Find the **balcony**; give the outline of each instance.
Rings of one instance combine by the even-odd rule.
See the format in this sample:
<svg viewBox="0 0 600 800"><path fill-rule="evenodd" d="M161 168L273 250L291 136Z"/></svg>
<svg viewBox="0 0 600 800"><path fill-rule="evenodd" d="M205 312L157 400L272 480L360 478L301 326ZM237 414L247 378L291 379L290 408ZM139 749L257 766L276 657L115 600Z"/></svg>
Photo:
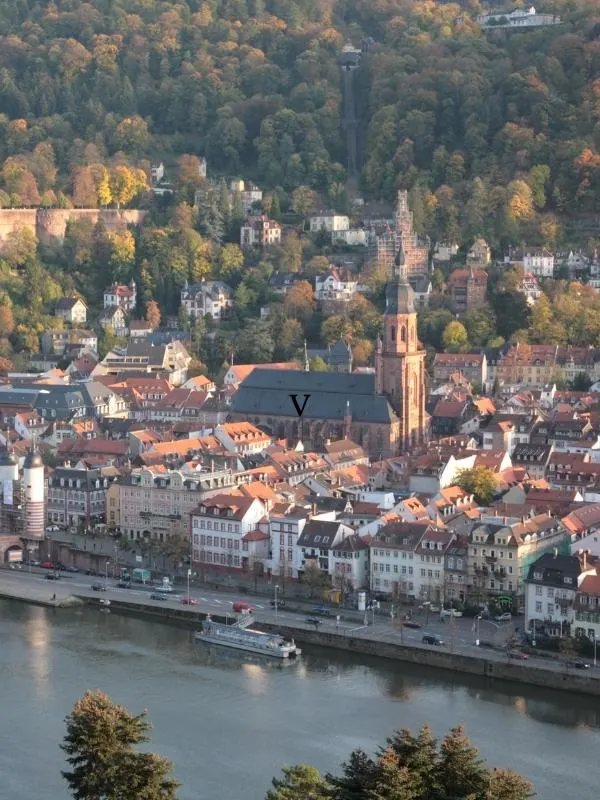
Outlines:
<svg viewBox="0 0 600 800"><path fill-rule="evenodd" d="M492 565L496 564L498 560L496 556L490 556L492 555L488 556L485 556L485 562L488 564Z"/></svg>

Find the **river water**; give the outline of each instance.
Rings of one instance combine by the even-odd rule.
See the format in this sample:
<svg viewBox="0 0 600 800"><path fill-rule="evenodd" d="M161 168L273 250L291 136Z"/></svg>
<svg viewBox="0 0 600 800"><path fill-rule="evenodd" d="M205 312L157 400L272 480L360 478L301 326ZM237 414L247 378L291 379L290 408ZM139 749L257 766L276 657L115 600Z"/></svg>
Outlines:
<svg viewBox="0 0 600 800"><path fill-rule="evenodd" d="M147 708L154 726L151 748L173 760L177 777L183 782L180 800L263 800L272 776L285 764L307 762L333 772L354 747L373 750L398 727L416 728L428 721L439 736L456 723L465 723L468 734L492 765L512 767L532 780L543 800L588 800L597 797L597 761L600 750L600 703L595 699L507 684L486 685L482 680L396 663L352 657L332 651L306 650L299 664L284 665L192 642L187 630L88 609L59 610L36 607L0 599L0 671L2 706L0 726L0 796L17 800L69 800L60 772L64 765L59 745L64 734L64 717L84 690L99 688L137 713Z"/></svg>

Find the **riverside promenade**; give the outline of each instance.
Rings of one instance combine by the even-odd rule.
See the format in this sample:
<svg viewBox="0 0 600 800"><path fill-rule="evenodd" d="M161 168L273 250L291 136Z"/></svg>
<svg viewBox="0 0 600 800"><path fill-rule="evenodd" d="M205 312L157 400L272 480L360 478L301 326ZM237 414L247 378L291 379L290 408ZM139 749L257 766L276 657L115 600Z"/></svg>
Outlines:
<svg viewBox="0 0 600 800"><path fill-rule="evenodd" d="M478 647L467 633L469 622L460 629L451 622L443 626L431 620L419 630L403 629L389 620L379 620L375 617L372 624L364 624L365 619L348 618L341 612L340 618L326 618L316 630L305 610L275 610L267 599L257 598L251 601L255 606L255 626L266 631L276 631L305 645L329 648L481 676L494 681L507 680L545 687L600 696L600 669L575 670L560 659L531 655L527 661L510 660L501 647ZM0 574L0 596L59 609L84 604L107 610L106 601L110 601L110 612L147 618L182 628L195 629L209 613L215 620L230 621L235 617L231 607L237 596L195 589L189 596L195 601L193 605L183 604L187 591L174 592L165 600L151 599L152 587L119 588L106 579L76 574L65 576L58 580L47 580L42 571L12 570L1 569ZM422 644L422 634L434 630L443 632L444 646L433 647ZM107 591L93 591L92 583L105 587Z"/></svg>

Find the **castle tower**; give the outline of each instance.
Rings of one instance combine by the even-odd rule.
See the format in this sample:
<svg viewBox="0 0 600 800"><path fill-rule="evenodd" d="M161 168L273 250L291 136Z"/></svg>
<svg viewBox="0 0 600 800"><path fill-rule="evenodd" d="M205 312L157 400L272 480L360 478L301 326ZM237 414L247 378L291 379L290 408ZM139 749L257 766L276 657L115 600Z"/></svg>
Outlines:
<svg viewBox="0 0 600 800"><path fill-rule="evenodd" d="M376 386L378 392L386 395L400 422L398 449L402 451L424 441L426 432L425 413L425 369L424 364L425 352L419 348L414 292L408 280L403 246L400 245L395 261L392 279L387 283L383 342L378 345L376 352Z"/></svg>
<svg viewBox="0 0 600 800"><path fill-rule="evenodd" d="M44 466L35 442L25 459L23 474L24 506L24 515L23 538L30 540L38 540L44 538L45 524L45 489Z"/></svg>

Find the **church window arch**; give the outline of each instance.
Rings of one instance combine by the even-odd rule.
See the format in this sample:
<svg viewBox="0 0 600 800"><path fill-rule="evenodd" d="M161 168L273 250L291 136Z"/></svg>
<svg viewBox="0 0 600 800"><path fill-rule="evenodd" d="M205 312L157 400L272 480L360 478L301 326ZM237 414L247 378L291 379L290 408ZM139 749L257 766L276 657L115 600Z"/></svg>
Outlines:
<svg viewBox="0 0 600 800"><path fill-rule="evenodd" d="M394 325L393 324L390 328L390 337L391 341L395 341L396 339L396 329Z"/></svg>
<svg viewBox="0 0 600 800"><path fill-rule="evenodd" d="M400 330L400 337L402 342L406 342L406 327L403 325Z"/></svg>

